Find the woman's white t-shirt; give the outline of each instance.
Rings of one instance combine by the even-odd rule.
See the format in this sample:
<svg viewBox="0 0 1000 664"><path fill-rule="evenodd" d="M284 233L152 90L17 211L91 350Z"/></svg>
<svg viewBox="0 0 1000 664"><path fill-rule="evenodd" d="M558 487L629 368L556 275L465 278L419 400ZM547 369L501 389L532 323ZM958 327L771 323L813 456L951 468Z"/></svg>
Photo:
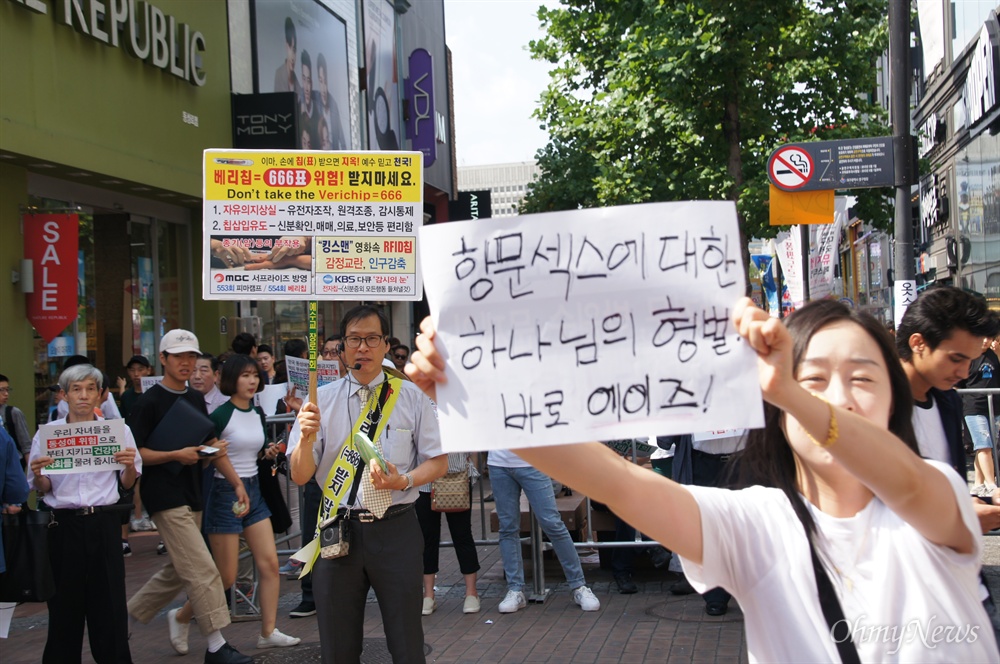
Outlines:
<svg viewBox="0 0 1000 664"><path fill-rule="evenodd" d="M841 520L820 512L808 504L819 531L818 549L835 589L862 662L1000 662L992 627L978 596L978 577L982 545L979 524L967 494L967 487L949 465L927 460L929 464L946 475L953 488L964 524L974 536L974 550L966 555L930 542L875 498L855 516ZM821 610L805 530L784 493L777 488L753 487L738 491L685 485L697 501L702 514L703 565L682 559L685 575L699 593L720 586L733 594L744 612L750 662L833 662L841 661Z"/></svg>
<svg viewBox="0 0 1000 664"><path fill-rule="evenodd" d="M227 401L215 410L210 417L215 422L218 438L229 442L227 453L231 463L238 476L243 478L254 477L258 475L257 459L266 439L266 435L259 410L252 406L246 410L239 409L231 401ZM218 478L224 477L217 469L213 475Z"/></svg>

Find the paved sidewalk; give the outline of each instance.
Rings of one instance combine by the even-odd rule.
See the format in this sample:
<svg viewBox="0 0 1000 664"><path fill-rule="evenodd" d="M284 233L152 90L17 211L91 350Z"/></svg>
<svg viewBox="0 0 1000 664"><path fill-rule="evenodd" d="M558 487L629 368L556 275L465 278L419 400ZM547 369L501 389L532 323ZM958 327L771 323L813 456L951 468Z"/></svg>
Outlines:
<svg viewBox="0 0 1000 664"><path fill-rule="evenodd" d="M482 599L482 612L470 615L462 614L464 588L453 550L442 550L437 596L438 610L424 620L427 662L493 664L499 662L597 663L659 661L675 663L747 662L742 614L734 601L727 616L713 618L704 614L704 601L697 595L676 598L666 591L677 575L653 569L645 556L639 557L635 579L641 591L634 595L619 595L609 570L600 569L595 556L584 557L587 580L602 604L600 612L583 613L573 602L556 559L547 553L545 567L547 587L552 591L544 604L532 604L515 614L500 614L496 609L506 590L498 547L480 546L479 592ZM242 652L253 655L257 664L320 662L317 619L290 620L287 612L299 603L298 582L283 577L277 625L283 632L303 638L296 648L261 651L255 650L259 621L238 621L224 630L225 637ZM44 604L23 604L16 609L9 640L0 640L0 661L4 664L35 664L40 661L47 634L47 612ZM148 625L137 625L130 643L135 664L201 662L207 644L194 625L191 630L189 656L180 660L168 642L165 613L161 613ZM142 533L131 536L133 556L126 559L127 592L130 597L167 559L156 555L157 533ZM370 594L365 623L365 663L389 662L378 606ZM986 537L983 569L993 592L1000 592L1000 537ZM482 533L477 509L473 519L473 535L479 539ZM83 662L92 662L85 638ZM526 578L530 584L530 559L526 554ZM448 539L446 522L442 520L442 538Z"/></svg>
<svg viewBox="0 0 1000 664"><path fill-rule="evenodd" d="M480 546L479 589L483 607L479 614L463 615L464 584L452 549L442 550L437 596L438 610L424 620L428 662L631 662L654 661L685 662L730 662L747 661L742 616L734 601L729 615L715 618L705 615L700 596L674 597L666 591L677 575L653 569L645 556L640 557L635 579L641 591L634 595L619 595L609 571L600 569L593 554L584 565L587 580L602 604L601 611L585 613L574 604L557 560L547 553L545 567L547 587L552 591L544 604L532 604L515 614L500 614L496 608L506 591L498 546ZM260 622L239 620L224 630L225 637L240 651L254 656L257 663L319 662L318 628L315 618L290 620L287 612L299 602L298 582L283 577L277 625L283 632L303 638L299 647L261 652L254 648ZM23 604L16 609L9 639L0 642L0 659L6 664L34 664L40 661L47 634L47 612L44 604ZM135 663L202 662L206 641L194 625L190 633L190 655L180 660L168 642L165 613L161 613L148 625L137 625L130 642ZM126 560L127 592L130 597L167 559L156 555L157 533L132 534L133 555ZM364 662L389 662L378 606L371 595L366 609ZM482 535L478 512L474 511L473 536ZM83 662L92 662L85 637ZM526 577L530 583L530 559L526 554ZM446 522L442 520L442 537L448 539Z"/></svg>

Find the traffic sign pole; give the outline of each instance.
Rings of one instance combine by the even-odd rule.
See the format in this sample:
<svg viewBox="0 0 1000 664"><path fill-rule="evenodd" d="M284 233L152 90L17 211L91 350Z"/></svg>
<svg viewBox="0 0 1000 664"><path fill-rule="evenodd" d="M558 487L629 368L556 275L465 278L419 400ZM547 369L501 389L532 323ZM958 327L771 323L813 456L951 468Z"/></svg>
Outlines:
<svg viewBox="0 0 1000 664"><path fill-rule="evenodd" d="M909 172L913 156L910 150L910 85L909 42L910 28L909 3L905 0L890 0L889 9L890 107L893 136L905 139L898 142L903 149L897 149L894 153L895 169L897 173ZM910 196L910 185L896 186L894 219L895 227L895 280L914 281L915 275Z"/></svg>

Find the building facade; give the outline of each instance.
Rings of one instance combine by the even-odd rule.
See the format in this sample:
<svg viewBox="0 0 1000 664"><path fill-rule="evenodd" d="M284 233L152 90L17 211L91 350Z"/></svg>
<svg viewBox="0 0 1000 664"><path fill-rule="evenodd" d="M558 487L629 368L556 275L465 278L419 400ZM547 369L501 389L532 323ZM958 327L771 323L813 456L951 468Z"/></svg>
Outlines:
<svg viewBox="0 0 1000 664"><path fill-rule="evenodd" d="M535 161L473 166L459 166L458 171L458 191L480 191L489 190L491 194L491 207L492 217L508 217L517 215L519 205L527 193L528 185L539 176L540 170Z"/></svg>
<svg viewBox="0 0 1000 664"><path fill-rule="evenodd" d="M914 241L920 251L917 270L925 284L940 283L959 286L984 295L993 309L1000 309L1000 134L1000 29L996 1L944 1L937 3L922 3L919 18L922 52L922 74L916 85L920 92L913 125L920 138L920 156L928 161L929 171L920 182L920 222Z"/></svg>
<svg viewBox="0 0 1000 664"><path fill-rule="evenodd" d="M223 352L237 332L248 329L278 349L285 340L306 336L306 302L209 302L202 300L202 150L233 147L242 137L274 129L256 122L261 115L239 114L237 96L293 91L296 135L290 148L345 150L422 150L425 155L424 221L444 221L455 186L450 69L445 41L443 1L337 0L193 1L3 0L0 4L0 229L7 241L0 243L0 339L0 369L16 389L11 401L36 422L44 420L53 384L67 355L83 354L114 379L130 356L140 352L156 362L158 338L174 326L194 330L206 352ZM417 325L413 302L384 303L397 337L410 342ZM333 333L344 310L357 302L322 302L321 332ZM415 86L410 84L411 67L419 70Z"/></svg>

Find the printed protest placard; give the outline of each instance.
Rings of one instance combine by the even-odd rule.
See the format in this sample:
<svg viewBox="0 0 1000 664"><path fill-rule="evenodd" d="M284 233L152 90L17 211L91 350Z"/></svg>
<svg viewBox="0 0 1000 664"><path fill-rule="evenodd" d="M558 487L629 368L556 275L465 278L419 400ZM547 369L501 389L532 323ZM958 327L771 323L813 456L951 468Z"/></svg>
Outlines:
<svg viewBox="0 0 1000 664"><path fill-rule="evenodd" d="M41 473L46 475L117 470L125 469L123 465L115 462L113 456L124 448L125 436L125 422L119 419L77 423L47 424L39 426L39 434L43 444L43 455L54 459L54 463L44 468Z"/></svg>
<svg viewBox="0 0 1000 664"><path fill-rule="evenodd" d="M448 362L448 380L437 392L444 451L487 450L638 437L653 429L662 435L764 425L755 354L739 337L730 320L733 306L746 291L735 208L728 202L684 202L561 212L485 222L457 222L422 228L420 247L428 299L438 330L438 345Z"/></svg>
<svg viewBox="0 0 1000 664"><path fill-rule="evenodd" d="M204 152L203 263L204 299L325 300L349 299L420 300L422 293L415 235L423 220L422 154L418 152L369 152L210 150Z"/></svg>
<svg viewBox="0 0 1000 664"><path fill-rule="evenodd" d="M155 385L163 381L163 376L144 376L140 378L142 392L144 393Z"/></svg>
<svg viewBox="0 0 1000 664"><path fill-rule="evenodd" d="M297 396L304 399L308 393L309 367L309 360L301 358L287 357L285 358L289 381L295 385ZM335 360L317 360L317 387L321 387L340 378L340 362Z"/></svg>

